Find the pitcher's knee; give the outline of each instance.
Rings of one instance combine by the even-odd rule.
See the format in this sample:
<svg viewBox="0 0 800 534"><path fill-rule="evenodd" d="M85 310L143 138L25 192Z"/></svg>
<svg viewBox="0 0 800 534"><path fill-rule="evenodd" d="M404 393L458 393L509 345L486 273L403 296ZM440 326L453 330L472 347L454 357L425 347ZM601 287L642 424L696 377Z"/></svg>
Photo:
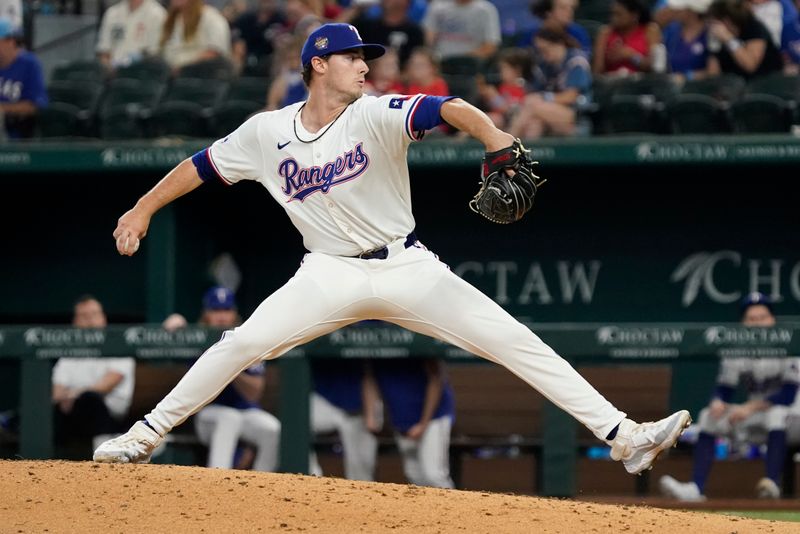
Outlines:
<svg viewBox="0 0 800 534"><path fill-rule="evenodd" d="M244 363L253 361L266 353L270 347L270 340L266 338L263 332L254 331L254 329L243 329L239 327L231 331L227 331L220 343L225 343L230 345L230 350L233 355Z"/></svg>

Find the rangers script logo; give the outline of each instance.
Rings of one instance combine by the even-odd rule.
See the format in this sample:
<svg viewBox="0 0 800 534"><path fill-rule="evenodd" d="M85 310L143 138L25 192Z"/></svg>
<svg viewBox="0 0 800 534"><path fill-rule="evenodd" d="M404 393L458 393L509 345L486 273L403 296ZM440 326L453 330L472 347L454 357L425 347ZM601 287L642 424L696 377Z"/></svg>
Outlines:
<svg viewBox="0 0 800 534"><path fill-rule="evenodd" d="M287 196L289 201L298 200L303 201L308 196L319 191L327 195L330 188L356 178L365 172L369 164L369 157L363 150L363 143L359 143L354 149L346 152L334 160L321 166L302 168L294 158L288 158L280 162L278 168L278 174L285 179L285 184L282 190Z"/></svg>

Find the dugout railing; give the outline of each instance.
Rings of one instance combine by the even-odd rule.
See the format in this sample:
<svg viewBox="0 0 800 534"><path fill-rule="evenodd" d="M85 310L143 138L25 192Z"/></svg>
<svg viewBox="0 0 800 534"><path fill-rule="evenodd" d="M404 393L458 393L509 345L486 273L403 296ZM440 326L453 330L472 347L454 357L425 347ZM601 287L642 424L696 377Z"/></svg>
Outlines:
<svg viewBox="0 0 800 534"><path fill-rule="evenodd" d="M784 357L800 354L800 323L782 324L772 328L748 328L732 323L662 323L569 324L531 324L529 326L545 341L576 366L671 364L672 372L668 406L670 410L686 407L694 413L706 402L712 386L713 372L720 357ZM169 333L156 325L115 325L102 330L49 326L0 326L0 358L20 360L20 412L19 455L25 458L50 458L54 455L51 402L51 372L54 361L60 357L130 356L146 361L184 361L192 359L218 339L219 331L193 327ZM309 393L312 387L309 363L311 358L376 358L441 357L449 361L485 362L457 348L394 326L369 324L347 327L291 351L276 361L280 368L281 471L307 473L309 446L312 440L309 425ZM541 442L536 444L538 450L539 494L552 496L574 496L578 441L577 422L552 404L545 402L541 414Z"/></svg>

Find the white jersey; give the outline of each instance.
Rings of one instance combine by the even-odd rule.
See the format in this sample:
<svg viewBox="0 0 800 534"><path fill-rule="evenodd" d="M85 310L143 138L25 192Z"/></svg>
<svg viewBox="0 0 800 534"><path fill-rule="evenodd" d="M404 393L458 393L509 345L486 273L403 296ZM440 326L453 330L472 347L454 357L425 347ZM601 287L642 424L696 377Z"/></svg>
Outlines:
<svg viewBox="0 0 800 534"><path fill-rule="evenodd" d="M778 392L784 383L800 383L800 358L793 357L791 358L725 358L721 361L719 374L717 380L718 384L733 387L741 384L747 392L749 398L764 398Z"/></svg>
<svg viewBox="0 0 800 534"><path fill-rule="evenodd" d="M155 0L145 0L135 10L131 11L128 0L122 0L111 7L104 14L100 28L97 49L98 53L109 53L111 57L111 63L116 66L123 66L140 59L145 55L157 55L159 51L159 42L163 24L166 17L166 10Z"/></svg>
<svg viewBox="0 0 800 534"><path fill-rule="evenodd" d="M301 102L276 111L260 113L251 118L229 136L214 143L208 150L209 158L218 174L228 183L249 180L259 181L283 207L303 237L305 246L310 251L342 256L351 256L383 246L407 235L415 228L411 207L409 176L406 160L408 146L420 136L411 129L414 112L425 95L388 95L377 97L365 95L354 102L334 121L314 133L304 130L299 115Z"/></svg>
<svg viewBox="0 0 800 534"><path fill-rule="evenodd" d="M131 404L134 390L135 372L135 358L60 358L54 366L52 374L52 383L75 389L88 388L96 383L110 371L114 371L123 375L123 380L110 392L104 397L105 403L113 417L121 418L126 415Z"/></svg>

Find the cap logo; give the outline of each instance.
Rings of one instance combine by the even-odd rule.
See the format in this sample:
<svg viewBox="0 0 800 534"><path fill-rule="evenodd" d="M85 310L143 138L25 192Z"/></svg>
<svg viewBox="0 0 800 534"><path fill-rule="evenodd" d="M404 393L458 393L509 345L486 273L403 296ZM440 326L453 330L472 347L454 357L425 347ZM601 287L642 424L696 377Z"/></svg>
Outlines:
<svg viewBox="0 0 800 534"><path fill-rule="evenodd" d="M354 32L360 42L362 39L356 27L349 25L349 28Z"/></svg>
<svg viewBox="0 0 800 534"><path fill-rule="evenodd" d="M314 45L317 50L322 50L327 49L329 44L329 39L326 37L322 37L322 36L316 38L315 43Z"/></svg>

